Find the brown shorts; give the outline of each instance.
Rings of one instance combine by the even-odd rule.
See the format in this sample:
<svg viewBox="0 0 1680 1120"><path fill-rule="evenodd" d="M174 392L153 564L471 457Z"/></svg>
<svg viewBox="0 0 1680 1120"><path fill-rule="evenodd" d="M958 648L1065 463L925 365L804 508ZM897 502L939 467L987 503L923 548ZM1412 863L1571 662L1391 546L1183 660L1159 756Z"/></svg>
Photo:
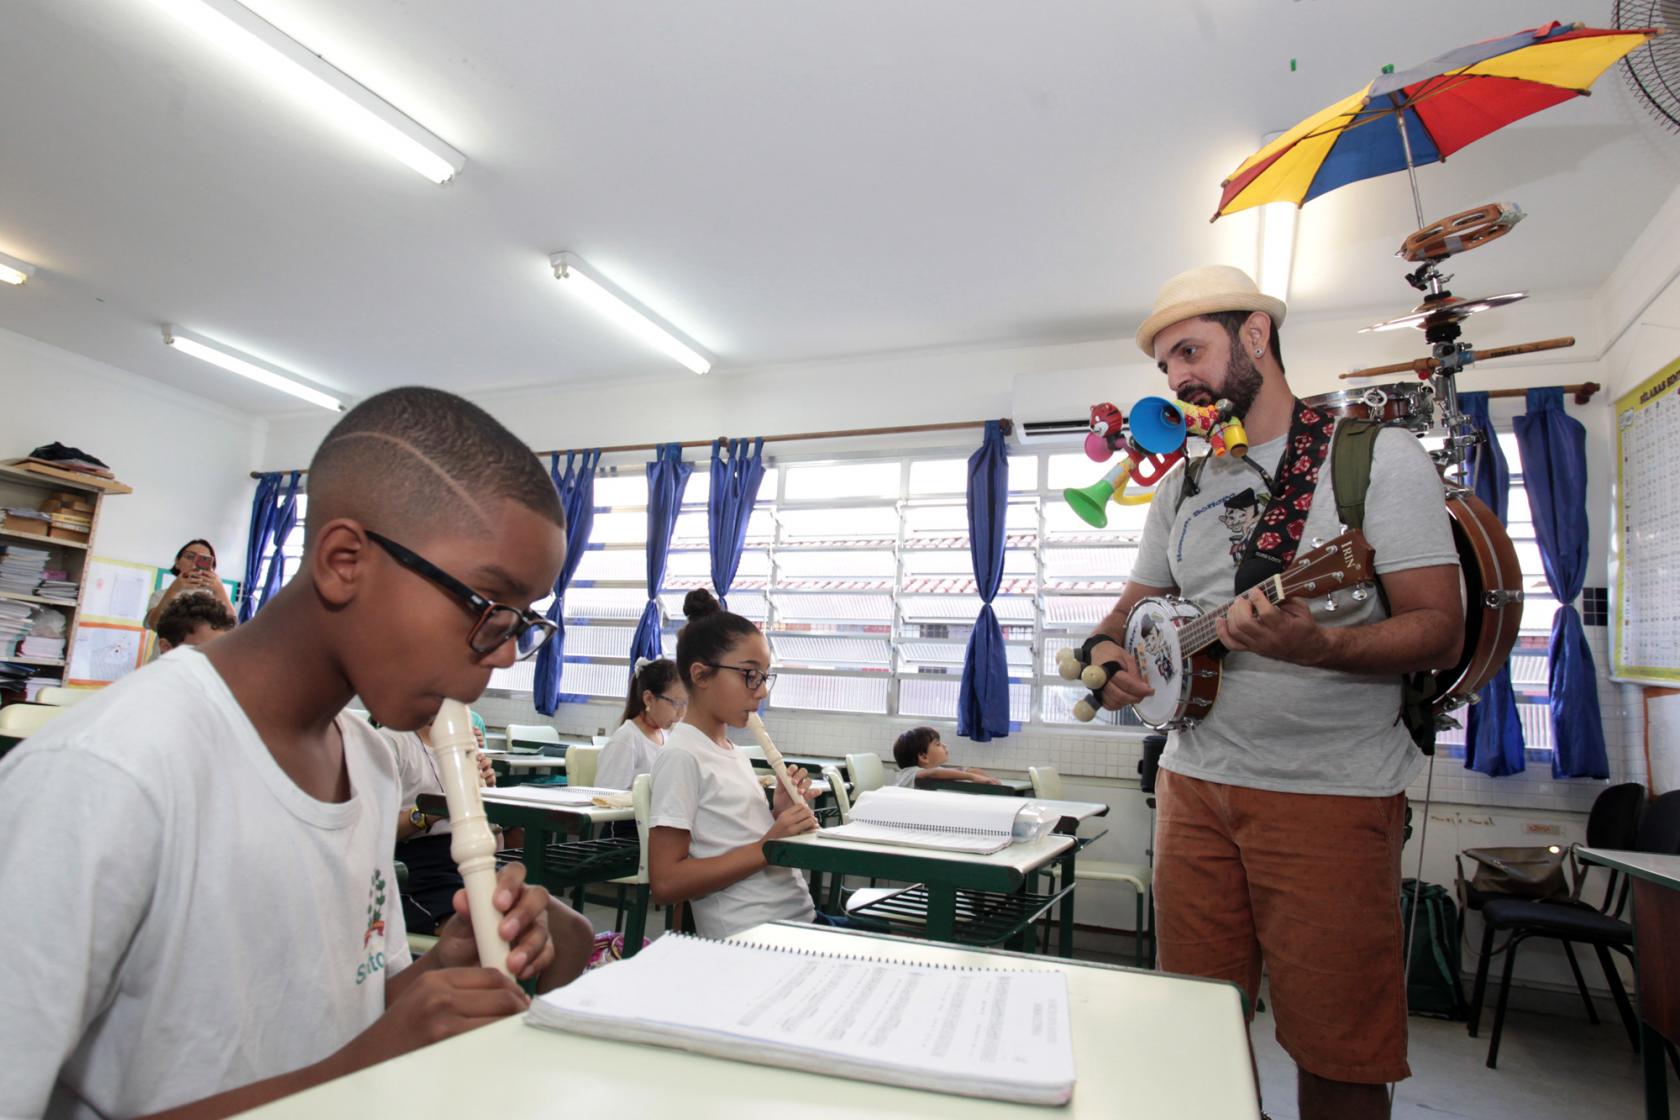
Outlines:
<svg viewBox="0 0 1680 1120"><path fill-rule="evenodd" d="M1228 980L1244 989L1252 1015L1264 961L1279 1042L1303 1069L1327 1080L1373 1084L1397 1081L1409 1076L1398 882L1406 795L1363 797L1280 793L1209 782L1162 770L1158 779L1159 814L1154 886L1161 967L1168 972Z"/></svg>

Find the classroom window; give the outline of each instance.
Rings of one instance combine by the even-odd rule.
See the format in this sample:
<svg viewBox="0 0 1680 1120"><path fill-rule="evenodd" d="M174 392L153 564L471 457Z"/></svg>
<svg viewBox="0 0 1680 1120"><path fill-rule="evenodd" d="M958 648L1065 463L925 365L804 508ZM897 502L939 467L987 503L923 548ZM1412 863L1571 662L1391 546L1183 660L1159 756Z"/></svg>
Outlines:
<svg viewBox="0 0 1680 1120"><path fill-rule="evenodd" d="M307 516L308 494L300 489L296 499L297 521L283 546L279 558L281 565L281 587L290 582L300 568ZM273 558L266 556L260 564L254 586L260 589L265 583ZM224 579L229 578L237 579L242 577L242 573L225 570L219 572ZM249 589L241 587L240 591L241 599L249 593Z"/></svg>

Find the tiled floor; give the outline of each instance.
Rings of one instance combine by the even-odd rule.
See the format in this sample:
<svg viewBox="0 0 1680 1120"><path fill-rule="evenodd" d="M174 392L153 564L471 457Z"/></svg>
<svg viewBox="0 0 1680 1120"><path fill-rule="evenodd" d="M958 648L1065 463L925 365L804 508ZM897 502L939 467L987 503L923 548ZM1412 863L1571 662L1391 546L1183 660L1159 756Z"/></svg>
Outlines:
<svg viewBox="0 0 1680 1120"><path fill-rule="evenodd" d="M1507 1120L1578 1120L1643 1116L1643 1098L1639 1063L1618 1021L1602 1020L1596 1028L1584 1019L1512 1011L1508 1012L1497 1070L1485 1066L1491 1014L1484 1016L1480 1039L1468 1038L1464 1024L1411 1017L1409 1057L1414 1076L1397 1086L1393 1112L1394 1120ZM1270 1014L1257 1015L1251 1031L1260 1070L1265 1111L1275 1120L1297 1120L1294 1063L1276 1041Z"/></svg>

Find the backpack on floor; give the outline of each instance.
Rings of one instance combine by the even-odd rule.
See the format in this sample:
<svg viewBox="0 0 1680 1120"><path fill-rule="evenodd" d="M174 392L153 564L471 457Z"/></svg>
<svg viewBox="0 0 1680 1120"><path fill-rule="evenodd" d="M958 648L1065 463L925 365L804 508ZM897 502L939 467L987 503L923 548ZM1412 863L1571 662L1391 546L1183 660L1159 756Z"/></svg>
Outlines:
<svg viewBox="0 0 1680 1120"><path fill-rule="evenodd" d="M1460 975L1461 964L1458 910L1451 894L1444 886L1423 882L1410 878L1402 880L1401 893L1403 944L1410 946L1410 964L1407 985L1407 1006L1411 1014L1461 1021L1466 1018L1467 1006L1462 990ZM1414 896L1417 895L1415 928L1412 920Z"/></svg>

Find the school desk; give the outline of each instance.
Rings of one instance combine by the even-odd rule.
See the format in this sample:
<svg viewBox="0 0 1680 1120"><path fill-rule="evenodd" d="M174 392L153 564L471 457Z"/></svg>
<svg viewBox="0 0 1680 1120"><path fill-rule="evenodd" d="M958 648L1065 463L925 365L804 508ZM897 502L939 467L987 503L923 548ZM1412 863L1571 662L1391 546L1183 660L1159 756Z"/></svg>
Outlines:
<svg viewBox="0 0 1680 1120"><path fill-rule="evenodd" d="M931 941L989 944L1017 938L1035 920L1073 892L1076 839L1059 833L1024 843L1015 843L988 855L824 837L814 832L768 841L763 847L768 863L820 873L921 884L926 896L925 924L920 928ZM1025 889L1041 870L1053 863L1061 863L1063 887L1047 895L1031 894ZM1061 921L1059 951L1064 958L1072 955L1071 907L1064 907ZM972 892L961 900L962 919L959 923L959 891ZM858 916L876 917L866 907Z"/></svg>
<svg viewBox="0 0 1680 1120"><path fill-rule="evenodd" d="M1680 964L1673 951L1674 932L1680 929L1680 856L1582 847L1575 850L1582 860L1622 871L1631 878L1641 1059L1644 1075L1647 1118L1651 1120L1665 1120L1669 1117L1665 1042L1680 1043Z"/></svg>
<svg viewBox="0 0 1680 1120"><path fill-rule="evenodd" d="M1063 971L1068 980L1071 1030L1077 1079L1072 1099L1066 1108L1040 1108L833 1078L812 1072L759 1066L668 1049L528 1027L517 1017L481 1028L249 1112L251 1120L293 1120L410 1114L524 1120L555 1117L669 1117L687 1120L861 1120L1112 1120L1116 1117L1168 1117L1255 1120L1259 1110L1239 992L1225 983L1021 954L963 949L921 941L777 922L747 930L733 939L806 950L951 966Z"/></svg>
<svg viewBox="0 0 1680 1120"><path fill-rule="evenodd" d="M1029 779L999 779L998 784L952 779L918 779L915 783L915 788L929 790L942 790L980 795L1025 797L1031 795L1033 787Z"/></svg>

